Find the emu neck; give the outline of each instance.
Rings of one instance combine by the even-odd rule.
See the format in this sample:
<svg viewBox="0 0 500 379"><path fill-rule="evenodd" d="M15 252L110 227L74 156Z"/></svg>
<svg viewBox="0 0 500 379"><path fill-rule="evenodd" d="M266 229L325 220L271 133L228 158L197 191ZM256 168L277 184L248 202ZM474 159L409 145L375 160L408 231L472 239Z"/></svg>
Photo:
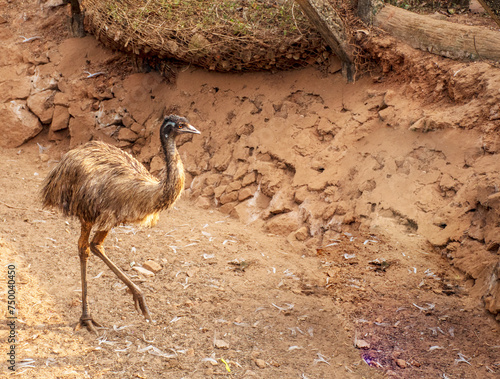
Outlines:
<svg viewBox="0 0 500 379"><path fill-rule="evenodd" d="M162 181L163 191L162 201L160 202L163 209L171 207L180 195L184 187L184 182L185 178L184 174L184 170L180 156L176 148L175 138L171 136L165 137L163 135L161 140L165 158L166 166L165 175Z"/></svg>

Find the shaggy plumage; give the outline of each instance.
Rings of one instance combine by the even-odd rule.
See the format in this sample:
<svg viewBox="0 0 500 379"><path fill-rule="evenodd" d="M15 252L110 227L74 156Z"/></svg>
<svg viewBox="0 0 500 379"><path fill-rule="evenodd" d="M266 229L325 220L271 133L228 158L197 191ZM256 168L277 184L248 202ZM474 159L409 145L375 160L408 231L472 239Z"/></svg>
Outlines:
<svg viewBox="0 0 500 379"><path fill-rule="evenodd" d="M184 169L175 144L175 137L181 133L200 133L184 118L172 115L164 119L160 131L160 137L165 157L166 167L160 180L150 174L144 166L129 154L111 145L101 142L91 142L69 151L49 174L42 185L42 206L59 209L64 215L78 217L82 226L79 248L82 270L82 284L83 312L77 328L83 324L95 332L94 325L100 325L92 319L88 310L86 284L86 266L90 249L95 255L99 256L132 291L136 306L149 320L150 316L141 291L105 255L102 243L110 229L120 224L137 223L147 226L154 226L158 220L160 211L170 208L179 197L184 186ZM88 238L93 227L97 231L89 245Z"/></svg>

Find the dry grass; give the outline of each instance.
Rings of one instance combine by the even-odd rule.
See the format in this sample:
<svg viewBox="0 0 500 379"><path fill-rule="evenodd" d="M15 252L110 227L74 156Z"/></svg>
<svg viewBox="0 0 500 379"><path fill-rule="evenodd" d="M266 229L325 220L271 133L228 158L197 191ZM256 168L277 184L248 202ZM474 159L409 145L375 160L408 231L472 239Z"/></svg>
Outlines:
<svg viewBox="0 0 500 379"><path fill-rule="evenodd" d="M303 66L326 59L325 46L320 36L310 25L295 2L291 0L276 1L250 0L242 1L218 0L209 2L196 0L142 0L138 1L126 0L84 0L84 4L92 31L105 43L119 47L140 56L153 56L163 59L167 58L198 65L209 69L221 71L269 69L273 68L286 69L299 66Z"/></svg>

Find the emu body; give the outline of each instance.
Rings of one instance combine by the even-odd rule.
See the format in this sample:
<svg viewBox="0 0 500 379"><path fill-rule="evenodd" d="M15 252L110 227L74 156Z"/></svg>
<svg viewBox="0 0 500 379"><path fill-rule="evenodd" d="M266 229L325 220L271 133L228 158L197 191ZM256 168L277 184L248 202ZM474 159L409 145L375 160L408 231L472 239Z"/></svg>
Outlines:
<svg viewBox="0 0 500 379"><path fill-rule="evenodd" d="M82 287L82 315L76 329L85 326L91 331L95 331L95 326L100 326L90 315L87 297L87 282L86 273L87 263L90 252L101 258L110 268L131 290L136 307L149 321L151 317L141 290L106 256L102 244L108 233L112 228L121 224L136 223L153 227L157 222L161 211L170 208L180 196L184 186L184 169L175 144L176 136L181 133L200 133L184 118L172 115L164 119L160 131L160 139L164 152L166 166L161 180L150 174L144 166L129 154L115 147L102 142L90 142L68 152L47 176L42 186L42 202L44 207L51 207L60 210L64 215L77 217L81 224L81 233L78 243L81 267ZM89 244L89 238L93 228L96 232Z"/></svg>

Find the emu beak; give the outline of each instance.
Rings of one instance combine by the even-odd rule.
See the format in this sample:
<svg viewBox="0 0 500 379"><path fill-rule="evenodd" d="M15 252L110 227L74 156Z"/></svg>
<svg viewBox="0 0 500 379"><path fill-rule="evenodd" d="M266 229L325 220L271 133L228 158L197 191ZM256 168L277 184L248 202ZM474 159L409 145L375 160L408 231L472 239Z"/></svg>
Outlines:
<svg viewBox="0 0 500 379"><path fill-rule="evenodd" d="M183 132L196 134L200 134L202 133L195 128L195 127L190 124L187 124L181 131Z"/></svg>

